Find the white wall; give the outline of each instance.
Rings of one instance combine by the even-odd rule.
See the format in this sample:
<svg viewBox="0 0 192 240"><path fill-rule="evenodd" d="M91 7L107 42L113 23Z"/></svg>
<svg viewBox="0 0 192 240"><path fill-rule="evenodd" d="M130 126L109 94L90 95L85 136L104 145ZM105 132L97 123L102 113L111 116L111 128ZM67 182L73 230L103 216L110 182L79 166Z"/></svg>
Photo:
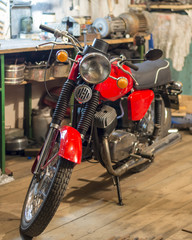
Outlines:
<svg viewBox="0 0 192 240"><path fill-rule="evenodd" d="M9 86L5 85L5 127L8 128L13 128L17 127L22 128L23 126L23 118L24 94L24 87L23 85L13 86Z"/></svg>
<svg viewBox="0 0 192 240"><path fill-rule="evenodd" d="M68 16L91 16L93 20L94 20L99 17L104 17L108 15L109 11L107 0L73 0L74 6L73 10L69 10L72 4L72 0L54 0L54 2L51 0L39 0L41 1L34 0L33 3L33 17L34 23L33 21L34 30L38 30L39 25L41 22L43 17L42 16L42 12L45 11L52 11L56 13L56 21L59 22L61 21L63 17ZM115 17L122 13L128 10L128 6L129 0L121 0L117 1L120 3L116 4L114 0L111 0L113 9L113 13ZM42 3L45 2L47 6L43 8L41 3ZM38 6L42 7L41 9L37 9L36 6ZM79 6L78 2L80 2Z"/></svg>
<svg viewBox="0 0 192 240"><path fill-rule="evenodd" d="M6 128L23 128L23 123L24 117L23 119L24 107L24 85L5 85L5 124ZM39 103L40 97L46 93L45 87L43 82L35 82L35 80L32 84L32 108L37 108L39 107ZM47 81L47 85L48 89L50 89L56 86L62 86L63 82L63 80L57 79L59 80Z"/></svg>

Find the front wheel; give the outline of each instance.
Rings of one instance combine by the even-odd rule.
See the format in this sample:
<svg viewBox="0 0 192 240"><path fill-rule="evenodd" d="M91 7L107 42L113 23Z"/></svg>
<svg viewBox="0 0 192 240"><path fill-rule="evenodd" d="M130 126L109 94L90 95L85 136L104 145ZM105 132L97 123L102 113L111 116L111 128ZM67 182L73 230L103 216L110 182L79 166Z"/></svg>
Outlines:
<svg viewBox="0 0 192 240"><path fill-rule="evenodd" d="M70 178L74 165L74 163L66 160L58 156L57 161L54 161L47 166L42 172L38 181L34 175L33 177L27 193L23 207L21 218L21 222L20 229L21 234L26 236L33 237L38 235L42 233L53 217L62 199Z"/></svg>

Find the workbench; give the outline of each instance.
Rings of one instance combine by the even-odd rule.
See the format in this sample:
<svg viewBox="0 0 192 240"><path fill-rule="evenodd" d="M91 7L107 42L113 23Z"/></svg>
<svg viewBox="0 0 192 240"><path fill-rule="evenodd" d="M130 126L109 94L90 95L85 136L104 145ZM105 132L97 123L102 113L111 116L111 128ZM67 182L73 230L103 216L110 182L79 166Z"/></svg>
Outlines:
<svg viewBox="0 0 192 240"><path fill-rule="evenodd" d="M0 40L0 62L1 68L0 66L1 71L0 92L0 130L0 168L4 174L5 170L5 115L5 69L4 71L5 65L5 58L6 58L12 55L17 54L36 52L49 50L52 48L52 44L47 45L40 47L36 47L39 45L47 41L43 41L24 39L10 39L8 40ZM25 135L30 138L32 134L31 127L32 100L31 83L25 83L24 110L24 119L26 119L24 127L26 130ZM123 39L109 39L104 41L108 42L110 45L113 44L131 43L135 40L132 38L125 38ZM55 50L60 49L69 49L73 47L66 45L55 45L54 48ZM144 38L149 41L150 35L148 35ZM90 42L86 44L91 44ZM82 46L84 45L82 42Z"/></svg>

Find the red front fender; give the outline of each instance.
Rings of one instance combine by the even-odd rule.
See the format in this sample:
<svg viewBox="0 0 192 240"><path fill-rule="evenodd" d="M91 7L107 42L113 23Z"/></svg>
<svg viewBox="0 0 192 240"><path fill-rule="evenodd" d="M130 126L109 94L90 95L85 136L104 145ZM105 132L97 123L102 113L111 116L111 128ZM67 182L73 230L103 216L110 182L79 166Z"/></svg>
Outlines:
<svg viewBox="0 0 192 240"><path fill-rule="evenodd" d="M68 126L65 126L61 128L60 133L60 143L59 156L75 163L79 164L81 163L82 153L82 142L80 134L77 130L72 127Z"/></svg>

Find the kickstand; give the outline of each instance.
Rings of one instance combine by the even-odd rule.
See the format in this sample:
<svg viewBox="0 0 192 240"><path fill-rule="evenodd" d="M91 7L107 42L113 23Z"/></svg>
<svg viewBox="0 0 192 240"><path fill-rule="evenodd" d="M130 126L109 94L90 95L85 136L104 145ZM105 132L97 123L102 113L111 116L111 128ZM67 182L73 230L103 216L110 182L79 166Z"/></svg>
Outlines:
<svg viewBox="0 0 192 240"><path fill-rule="evenodd" d="M119 202L117 203L121 206L123 206L122 196L121 192L120 185L119 177L115 176L112 177L114 185L115 186L117 187L118 200Z"/></svg>

